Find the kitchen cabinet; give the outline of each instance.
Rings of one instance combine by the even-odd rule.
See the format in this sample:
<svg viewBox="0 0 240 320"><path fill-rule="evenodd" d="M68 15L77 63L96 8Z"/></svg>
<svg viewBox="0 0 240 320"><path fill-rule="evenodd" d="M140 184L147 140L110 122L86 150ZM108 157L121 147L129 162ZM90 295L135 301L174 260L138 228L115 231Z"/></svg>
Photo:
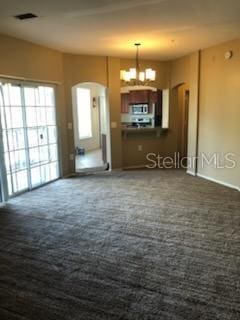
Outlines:
<svg viewBox="0 0 240 320"><path fill-rule="evenodd" d="M156 91L151 91L149 97L149 102L150 104L155 103L159 102L158 101L158 92Z"/></svg>
<svg viewBox="0 0 240 320"><path fill-rule="evenodd" d="M162 116L162 91L160 90L159 89L156 93L156 101L155 114L161 116Z"/></svg>
<svg viewBox="0 0 240 320"><path fill-rule="evenodd" d="M155 109L156 109L158 102L158 95L157 91L150 91L149 95L149 99L148 103L149 107L149 113L152 113L153 111L153 104L155 104Z"/></svg>
<svg viewBox="0 0 240 320"><path fill-rule="evenodd" d="M129 101L130 101L129 97L129 93L122 93L121 96L121 113L129 113Z"/></svg>
<svg viewBox="0 0 240 320"><path fill-rule="evenodd" d="M129 97L130 99L130 104L140 104L149 103L150 91L151 90L133 90L135 91L130 91Z"/></svg>

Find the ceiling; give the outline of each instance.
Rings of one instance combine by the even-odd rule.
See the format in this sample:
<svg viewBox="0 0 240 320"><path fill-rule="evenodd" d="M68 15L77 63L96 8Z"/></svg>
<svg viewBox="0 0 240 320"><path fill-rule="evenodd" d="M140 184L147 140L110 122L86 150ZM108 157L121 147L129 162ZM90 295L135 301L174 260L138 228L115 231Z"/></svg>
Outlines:
<svg viewBox="0 0 240 320"><path fill-rule="evenodd" d="M135 51L133 44L138 41L142 43L140 54L141 58L157 60L169 60L218 43L240 37L240 0L234 0L110 0L43 0L39 1L25 0L14 0L8 1L0 0L0 33L9 35L60 50L64 52L97 55L104 55L122 57L134 57ZM17 20L12 16L29 12L34 13L40 17L31 20L21 21Z"/></svg>

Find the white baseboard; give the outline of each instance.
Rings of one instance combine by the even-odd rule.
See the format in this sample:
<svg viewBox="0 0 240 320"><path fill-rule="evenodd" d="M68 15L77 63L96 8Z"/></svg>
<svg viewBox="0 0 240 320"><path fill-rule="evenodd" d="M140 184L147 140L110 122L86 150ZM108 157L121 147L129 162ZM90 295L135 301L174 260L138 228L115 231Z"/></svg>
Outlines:
<svg viewBox="0 0 240 320"><path fill-rule="evenodd" d="M196 176L196 173L189 170L187 170L186 173L193 176Z"/></svg>
<svg viewBox="0 0 240 320"><path fill-rule="evenodd" d="M198 178L199 177L215 183L220 184L227 187L237 190L240 192L240 188L231 184L227 183L217 179L209 177L205 175L203 175L199 173L197 173Z"/></svg>

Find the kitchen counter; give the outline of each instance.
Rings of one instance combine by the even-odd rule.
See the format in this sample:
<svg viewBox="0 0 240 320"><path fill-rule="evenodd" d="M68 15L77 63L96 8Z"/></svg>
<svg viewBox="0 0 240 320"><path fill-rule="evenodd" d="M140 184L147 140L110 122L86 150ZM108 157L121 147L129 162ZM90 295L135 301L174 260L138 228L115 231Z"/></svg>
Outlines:
<svg viewBox="0 0 240 320"><path fill-rule="evenodd" d="M151 137L159 138L161 134L165 133L168 129L166 129L159 127L142 127L126 126L122 126L122 135L124 139L126 139L130 137L136 137L136 135L140 135L144 138L145 137Z"/></svg>

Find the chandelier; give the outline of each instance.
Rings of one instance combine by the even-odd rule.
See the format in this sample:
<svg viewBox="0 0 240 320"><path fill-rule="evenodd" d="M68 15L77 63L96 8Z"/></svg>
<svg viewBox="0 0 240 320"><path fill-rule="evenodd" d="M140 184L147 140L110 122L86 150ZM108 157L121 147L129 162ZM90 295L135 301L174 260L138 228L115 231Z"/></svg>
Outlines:
<svg viewBox="0 0 240 320"><path fill-rule="evenodd" d="M141 44L139 43L135 43L136 51L136 66L135 68L131 68L128 70L121 70L120 73L120 79L125 83L131 85L147 85L151 82L155 81L156 77L156 71L151 69L152 68L148 68L143 71L140 70L139 55L139 48Z"/></svg>

